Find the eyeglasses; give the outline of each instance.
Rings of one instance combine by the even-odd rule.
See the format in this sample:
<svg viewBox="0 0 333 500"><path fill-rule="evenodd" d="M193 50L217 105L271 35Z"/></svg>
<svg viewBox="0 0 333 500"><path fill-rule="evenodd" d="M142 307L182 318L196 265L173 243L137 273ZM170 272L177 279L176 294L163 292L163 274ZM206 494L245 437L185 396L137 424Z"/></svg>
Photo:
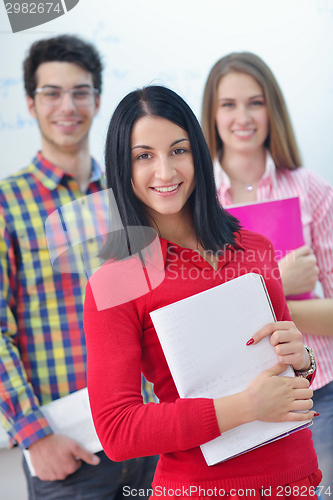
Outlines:
<svg viewBox="0 0 333 500"><path fill-rule="evenodd" d="M59 106L62 102L64 94L68 92L71 96L73 103L78 106L88 106L92 104L95 96L99 95L99 90L90 88L76 88L65 90L60 88L46 87L38 88L33 92L40 95L42 104L53 106Z"/></svg>

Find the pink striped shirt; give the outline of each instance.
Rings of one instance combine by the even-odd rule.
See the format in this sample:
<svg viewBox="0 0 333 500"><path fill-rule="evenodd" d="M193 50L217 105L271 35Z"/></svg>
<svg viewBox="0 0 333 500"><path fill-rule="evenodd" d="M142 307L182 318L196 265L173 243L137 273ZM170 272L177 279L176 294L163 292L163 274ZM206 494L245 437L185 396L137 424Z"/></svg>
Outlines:
<svg viewBox="0 0 333 500"><path fill-rule="evenodd" d="M302 167L292 171L285 169L277 169L269 152L267 150L265 172L259 183L257 191L257 201L280 199L298 196L300 200L301 214L305 244L309 245L315 253L320 271L319 280L323 288L325 297L333 297L333 188L322 178L314 172ZM312 389L317 389L327 384L333 380L333 337L316 336L303 333L304 343L314 349L318 363L318 367L315 379L312 385ZM215 179L220 201L224 206L232 205L232 201L229 193L230 179L222 169L219 162L215 159L214 166Z"/></svg>

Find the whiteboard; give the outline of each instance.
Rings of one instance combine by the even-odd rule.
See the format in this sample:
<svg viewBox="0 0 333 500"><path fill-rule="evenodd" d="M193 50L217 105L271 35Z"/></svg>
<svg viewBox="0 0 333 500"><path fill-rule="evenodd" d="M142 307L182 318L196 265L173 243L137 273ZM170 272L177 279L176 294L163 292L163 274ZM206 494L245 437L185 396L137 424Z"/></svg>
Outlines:
<svg viewBox="0 0 333 500"><path fill-rule="evenodd" d="M251 51L262 57L271 68L281 86L287 102L305 166L316 171L333 184L332 160L333 156L332 124L333 108L333 0L281 0L277 2L262 0L125 0L80 0L77 6L63 16L48 23L16 34L12 33L3 2L0 3L0 179L27 165L41 144L36 123L27 112L22 79L22 62L27 49L35 40L65 33L78 34L95 43L102 54L105 67L101 110L93 125L90 142L92 154L102 165L105 136L110 117L117 103L127 92L150 83L163 84L172 88L185 98L199 118L203 89L209 70L218 59L232 51Z"/></svg>
<svg viewBox="0 0 333 500"><path fill-rule="evenodd" d="M22 78L22 62L29 46L36 40L64 33L78 34L95 43L102 55L105 67L101 110L94 123L90 137L91 150L94 157L103 165L103 151L107 127L112 113L119 100L129 91L150 83L166 85L178 92L189 104L199 118L204 85L209 71L215 62L224 55L233 51L251 51L261 56L274 72L286 99L305 166L318 172L333 185L333 178L333 0L282 0L277 1L256 0L80 0L77 6L60 18L35 28L12 34L4 3L0 3L0 179L27 165L40 147L40 138L36 124L27 111ZM8 440L0 430L0 447Z"/></svg>

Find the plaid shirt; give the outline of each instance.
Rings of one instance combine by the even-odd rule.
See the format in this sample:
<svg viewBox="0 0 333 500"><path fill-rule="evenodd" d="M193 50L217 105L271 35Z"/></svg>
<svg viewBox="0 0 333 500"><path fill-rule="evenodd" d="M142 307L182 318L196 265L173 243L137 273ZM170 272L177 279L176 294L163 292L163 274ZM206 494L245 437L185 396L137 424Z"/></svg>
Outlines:
<svg viewBox="0 0 333 500"><path fill-rule="evenodd" d="M27 168L0 182L0 404L2 422L12 441L16 441L22 449L29 447L32 443L53 432L40 411L39 406L86 387L86 349L82 321L84 296L87 279L83 272L57 272L51 265L44 224L48 216L61 207L83 197L76 179L48 162L38 153L32 164ZM92 159L92 174L86 195L97 193L104 188L103 175L96 162ZM142 390L145 401L154 401L151 385L143 380ZM96 241L89 239L94 246Z"/></svg>

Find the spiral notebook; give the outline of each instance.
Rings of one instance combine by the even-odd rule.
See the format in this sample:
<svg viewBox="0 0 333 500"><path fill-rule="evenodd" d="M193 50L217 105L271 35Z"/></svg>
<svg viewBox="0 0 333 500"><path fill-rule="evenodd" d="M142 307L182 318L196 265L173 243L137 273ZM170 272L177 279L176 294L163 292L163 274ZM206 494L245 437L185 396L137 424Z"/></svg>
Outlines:
<svg viewBox="0 0 333 500"><path fill-rule="evenodd" d="M254 273L250 273L223 284L151 312L150 315L158 336L172 376L181 398L216 398L230 395L245 390L249 382L261 372L277 364L277 357L267 337L256 345L246 346L246 342L263 326L275 320L275 315L262 277ZM312 421L302 422L271 423L255 421L227 431L217 438L200 446L208 466L231 458L277 439L283 438L290 433L310 425ZM295 372L289 366L283 375L293 377Z"/></svg>

